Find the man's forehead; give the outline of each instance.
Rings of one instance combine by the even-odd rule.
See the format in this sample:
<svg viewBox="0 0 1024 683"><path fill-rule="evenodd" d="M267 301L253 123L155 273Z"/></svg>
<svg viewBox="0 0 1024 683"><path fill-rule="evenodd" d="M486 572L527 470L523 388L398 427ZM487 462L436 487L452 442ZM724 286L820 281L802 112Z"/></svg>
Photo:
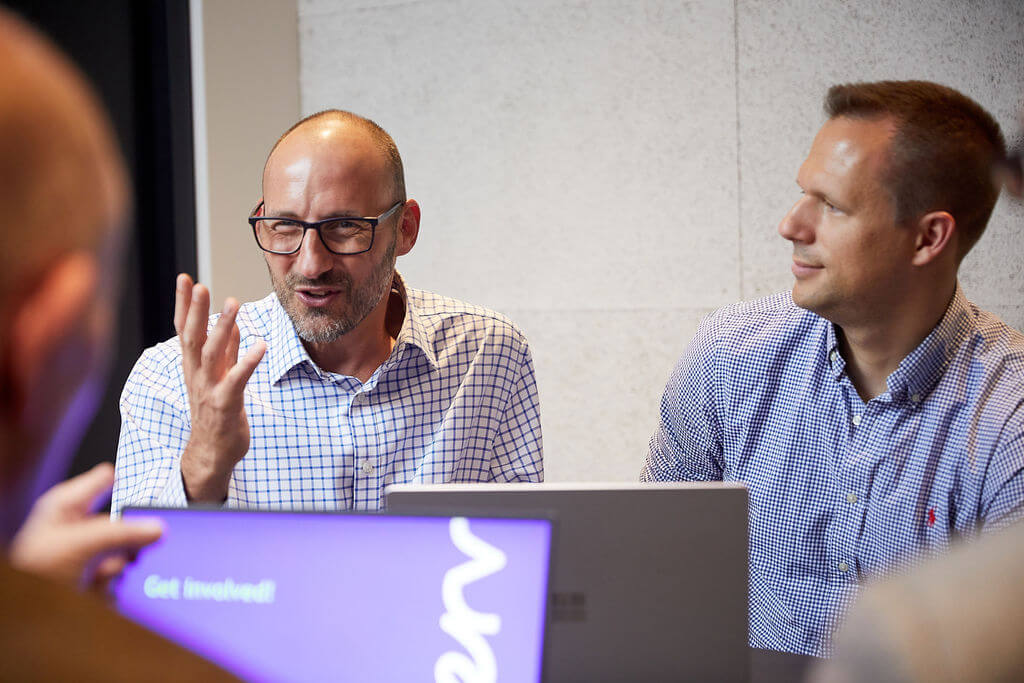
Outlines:
<svg viewBox="0 0 1024 683"><path fill-rule="evenodd" d="M812 174L826 178L846 178L863 173L875 176L882 174L887 162L889 145L895 126L889 119L860 119L837 117L826 122L817 134L806 159L800 170L800 176Z"/></svg>
<svg viewBox="0 0 1024 683"><path fill-rule="evenodd" d="M386 157L368 134L357 126L343 122L329 122L325 124L308 124L293 131L280 141L268 160L264 172L265 182L271 179L287 182L309 177L313 174L336 173L367 173L384 172L386 168Z"/></svg>

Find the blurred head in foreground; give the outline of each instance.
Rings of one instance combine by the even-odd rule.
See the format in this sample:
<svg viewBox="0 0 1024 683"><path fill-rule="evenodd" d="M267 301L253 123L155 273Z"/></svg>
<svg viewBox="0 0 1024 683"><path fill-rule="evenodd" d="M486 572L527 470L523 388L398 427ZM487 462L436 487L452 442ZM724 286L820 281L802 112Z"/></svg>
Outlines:
<svg viewBox="0 0 1024 683"><path fill-rule="evenodd" d="M67 462L93 415L112 337L122 228L128 211L128 183L109 123L98 102L78 71L30 27L0 8L0 177L0 352L0 496L4 539L8 539L35 495L65 473Z"/></svg>

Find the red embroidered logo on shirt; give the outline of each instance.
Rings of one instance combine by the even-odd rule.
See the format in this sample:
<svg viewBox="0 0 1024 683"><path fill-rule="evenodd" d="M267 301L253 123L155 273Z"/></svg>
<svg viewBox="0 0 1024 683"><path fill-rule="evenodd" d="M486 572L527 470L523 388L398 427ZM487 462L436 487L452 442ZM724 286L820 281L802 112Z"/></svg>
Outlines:
<svg viewBox="0 0 1024 683"><path fill-rule="evenodd" d="M931 508L928 512L928 526L934 526L936 520L935 509Z"/></svg>

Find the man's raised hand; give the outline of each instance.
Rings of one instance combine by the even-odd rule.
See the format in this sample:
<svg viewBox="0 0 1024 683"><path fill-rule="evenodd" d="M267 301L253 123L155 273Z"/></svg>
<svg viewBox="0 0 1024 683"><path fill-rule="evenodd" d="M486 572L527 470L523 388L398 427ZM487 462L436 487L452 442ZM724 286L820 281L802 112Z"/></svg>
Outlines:
<svg viewBox="0 0 1024 683"><path fill-rule="evenodd" d="M191 416L191 436L182 456L181 471L187 497L192 501L218 503L225 500L232 471L249 449L250 436L243 395L246 384L265 353L266 345L262 340L256 342L243 357L239 358L240 332L235 320L240 305L233 297L226 300L220 317L211 331L207 334L210 300L209 290L203 285L194 283L188 275L182 274L177 277L174 323L181 344L184 379L188 391Z"/></svg>

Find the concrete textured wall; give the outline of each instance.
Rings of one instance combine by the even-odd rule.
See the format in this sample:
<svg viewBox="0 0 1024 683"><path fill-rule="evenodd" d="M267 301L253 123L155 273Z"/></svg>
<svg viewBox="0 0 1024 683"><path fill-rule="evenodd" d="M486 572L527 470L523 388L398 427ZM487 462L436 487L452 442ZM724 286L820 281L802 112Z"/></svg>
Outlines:
<svg viewBox="0 0 1024 683"><path fill-rule="evenodd" d="M703 316L718 306L790 287L789 245L776 234L775 225L798 195L794 175L823 119L820 102L827 86L838 81L921 78L949 84L977 98L1013 134L1024 98L1024 3L1017 1L922 0L911 2L808 0L571 1L499 2L492 0L299 0L300 104L304 114L330 107L346 108L374 118L394 136L406 162L408 189L424 208L420 242L398 265L411 284L495 308L516 320L531 340L541 394L548 480L635 480L657 418L659 397L671 368ZM986 236L964 265L961 278L970 299L1024 328L1024 277L1020 272L1024 210L1001 200Z"/></svg>

